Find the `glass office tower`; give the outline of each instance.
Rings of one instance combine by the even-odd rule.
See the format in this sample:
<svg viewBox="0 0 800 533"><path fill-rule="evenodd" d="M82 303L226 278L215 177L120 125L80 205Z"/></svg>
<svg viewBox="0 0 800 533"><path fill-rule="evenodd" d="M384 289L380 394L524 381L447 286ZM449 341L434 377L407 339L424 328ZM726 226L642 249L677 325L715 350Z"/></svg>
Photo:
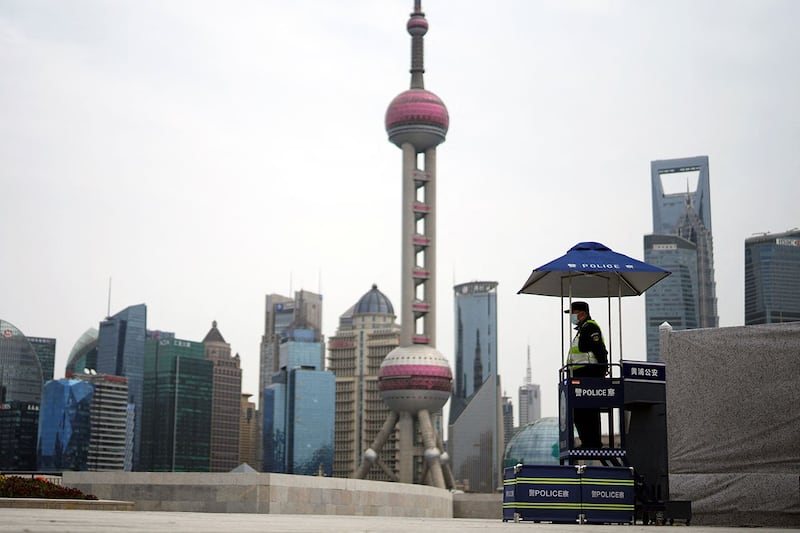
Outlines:
<svg viewBox="0 0 800 533"><path fill-rule="evenodd" d="M40 411L38 434L37 457L38 470L59 471L68 470L83 471L88 470L88 456L91 434L91 408L94 391L92 384L80 380L70 379L50 380L44 387Z"/></svg>
<svg viewBox="0 0 800 533"><path fill-rule="evenodd" d="M697 299L698 285L697 247L693 242L676 235L645 235L644 240L644 262L656 265L672 273L648 290L646 294L646 323L647 361L659 361L659 326L666 321L676 330L700 328L699 311Z"/></svg>
<svg viewBox="0 0 800 533"><path fill-rule="evenodd" d="M146 340L144 356L144 401L141 413L142 425L141 471L208 472L210 468L210 448L212 403L213 362L205 359L205 348L201 342L155 336Z"/></svg>
<svg viewBox="0 0 800 533"><path fill-rule="evenodd" d="M291 423L287 425L287 461L290 473L304 475L323 475L329 477L333 475L335 398L335 377L332 372L321 371L305 368L295 368L288 373L288 419Z"/></svg>
<svg viewBox="0 0 800 533"><path fill-rule="evenodd" d="M263 417L263 427L264 471L309 475L333 475L333 455L335 404L335 378L334 373L322 370L320 354L322 344L319 332L311 327L301 317L287 328L278 352L281 369L271 377L272 383L264 390Z"/></svg>
<svg viewBox="0 0 800 533"><path fill-rule="evenodd" d="M696 319L696 328L718 327L717 301L713 261L713 244L710 201L709 163L707 155L687 158L651 161L651 172L653 223L653 234L645 236L645 261L671 271L670 265L690 263L689 255L694 255L695 271L689 288L685 279L677 280L674 274L651 289L645 292L647 321L646 327L647 347L647 360L652 361L660 360L658 349L658 326L666 320L675 329L686 329L693 326L683 326L672 321L669 317L686 324ZM665 193L664 179L687 178L685 191ZM686 245L677 241L663 242L667 236L677 236L694 245L694 250L690 251ZM696 189L691 190L689 178L697 176ZM690 288L694 292L687 298L686 292ZM669 253L674 245L676 252ZM653 244L663 248L653 249Z"/></svg>
<svg viewBox="0 0 800 533"><path fill-rule="evenodd" d="M754 236L745 240L745 325L800 321L800 230L794 229L783 233Z"/></svg>
<svg viewBox="0 0 800 533"><path fill-rule="evenodd" d="M453 474L457 485L469 492L494 492L501 483L501 464L504 445L502 418L501 390L497 370L497 319L496 282L470 282L455 286L455 361L454 390L450 404L448 450L451 457Z"/></svg>
<svg viewBox="0 0 800 533"><path fill-rule="evenodd" d="M0 320L0 470L36 470L36 446L38 427L38 419L43 383L41 366L36 351L25 335L16 326L4 320Z"/></svg>
<svg viewBox="0 0 800 533"><path fill-rule="evenodd" d="M42 369L42 377L43 383L54 379L54 367L56 347L56 339L52 338L36 337L27 336L28 340L31 344L36 352Z"/></svg>
<svg viewBox="0 0 800 533"><path fill-rule="evenodd" d="M140 470L139 462L140 458L142 425L141 420L141 407L143 396L144 351L146 332L146 305L138 304L127 308L101 322L99 326L97 353L97 373L127 377L128 381L128 396L133 412L134 419L133 430L134 436L132 470Z"/></svg>
<svg viewBox="0 0 800 533"><path fill-rule="evenodd" d="M97 356L98 330L95 328L88 328L75 343L72 348L68 357L66 366L65 375L78 374L82 373L86 369L92 369L96 371L97 365Z"/></svg>

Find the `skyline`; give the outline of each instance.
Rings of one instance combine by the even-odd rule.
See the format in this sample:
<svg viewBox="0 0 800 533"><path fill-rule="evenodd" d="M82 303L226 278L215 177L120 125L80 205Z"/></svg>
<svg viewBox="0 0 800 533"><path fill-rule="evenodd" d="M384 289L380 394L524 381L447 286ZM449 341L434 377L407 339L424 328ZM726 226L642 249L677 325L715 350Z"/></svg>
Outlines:
<svg viewBox="0 0 800 533"><path fill-rule="evenodd" d="M0 316L31 336L57 338L55 376L61 378L69 351L84 331L106 318L111 277L111 315L140 302L148 306L148 328L174 331L179 338L201 340L213 322L242 359L243 391L257 395L259 344L263 330L265 295L304 289L323 294L323 334L332 337L340 316L375 284L400 309L400 186L397 150L387 139L382 119L391 99L409 85L409 42L405 27L411 0L337 2L249 2L81 3L7 1L0 5L0 110L0 179L4 192L0 221L6 229ZM643 259L643 236L651 232L650 161L704 155L709 156L715 268L720 326L744 325L744 240L759 232L779 233L800 225L794 201L800 194L798 74L790 66L800 61L800 37L791 25L800 8L795 2L502 2L489 14L474 0L455 4L426 0L422 6L430 26L425 47L426 87L446 101L451 121L447 139L438 149L437 347L454 367L452 285L477 280L498 282L498 361L503 390L514 399L523 380L527 345L531 345L533 382L541 385L542 416L554 416L563 317L558 299L516 294L532 269L561 255L579 241L597 241L634 258ZM644 297L623 300L624 356L645 359ZM618 324L605 321L599 304L591 309L616 344Z"/></svg>

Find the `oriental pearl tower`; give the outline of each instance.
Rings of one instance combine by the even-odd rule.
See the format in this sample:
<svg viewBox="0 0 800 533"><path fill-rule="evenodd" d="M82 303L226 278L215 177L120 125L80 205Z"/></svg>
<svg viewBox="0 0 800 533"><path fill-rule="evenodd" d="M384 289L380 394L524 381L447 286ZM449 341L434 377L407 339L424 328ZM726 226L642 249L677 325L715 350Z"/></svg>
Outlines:
<svg viewBox="0 0 800 533"><path fill-rule="evenodd" d="M390 141L402 150L402 262L400 346L390 352L380 366L379 383L382 398L391 411L375 440L364 453L362 462L353 476L364 479L374 462L399 482L411 483L415 482L415 456L423 458L421 475L418 481L442 488L453 487L452 477L431 419L431 413L439 412L450 397L452 386L452 374L446 359L435 347L436 256L436 147L445 140L449 122L448 112L441 99L423 87L423 39L429 27L418 0L416 0L406 28L412 38L410 88L394 98L386 111L385 126ZM378 458L378 453L397 425L398 429L398 472L395 476ZM415 435L417 428L421 433L424 450L415 449Z"/></svg>

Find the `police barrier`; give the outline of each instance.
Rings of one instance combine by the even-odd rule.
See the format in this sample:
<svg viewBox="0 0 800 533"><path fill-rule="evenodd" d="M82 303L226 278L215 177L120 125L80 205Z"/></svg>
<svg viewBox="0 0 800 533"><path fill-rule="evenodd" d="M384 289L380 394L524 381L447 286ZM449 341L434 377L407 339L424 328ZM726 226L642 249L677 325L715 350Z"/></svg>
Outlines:
<svg viewBox="0 0 800 533"><path fill-rule="evenodd" d="M633 523L634 511L634 481L632 469L620 467L592 467L581 465L518 465L504 470L503 521L515 520L562 523L588 522L593 523Z"/></svg>
<svg viewBox="0 0 800 533"><path fill-rule="evenodd" d="M516 520L564 523L577 523L580 513L580 481L577 466L540 465L518 465L506 469L503 476L508 478L510 469L514 474L514 492L504 490L504 521L509 514ZM513 509L508 515L505 509ZM513 501L505 499L513 496Z"/></svg>
<svg viewBox="0 0 800 533"><path fill-rule="evenodd" d="M635 490L633 469L624 467L584 466L580 475L581 485L581 506L584 521L591 523L632 523L634 515Z"/></svg>

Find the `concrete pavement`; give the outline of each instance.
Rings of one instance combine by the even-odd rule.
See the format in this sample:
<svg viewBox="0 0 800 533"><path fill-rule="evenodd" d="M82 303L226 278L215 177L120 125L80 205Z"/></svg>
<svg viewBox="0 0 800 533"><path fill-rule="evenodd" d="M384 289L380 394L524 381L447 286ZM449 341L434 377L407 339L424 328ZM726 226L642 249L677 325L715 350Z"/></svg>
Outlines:
<svg viewBox="0 0 800 533"><path fill-rule="evenodd" d="M474 531L516 533L539 530L543 533L572 533L592 531L596 533L655 533L664 527L689 533L741 533L741 528L671 526L538 524L527 522L514 523L498 520L343 516L216 513L168 512L26 509L1 509L0 514L0 533L105 533L113 531L151 533L234 533L295 532L312 533L357 532L392 533L411 532L422 533L429 531L439 533ZM759 533L786 533L786 529L759 528Z"/></svg>

